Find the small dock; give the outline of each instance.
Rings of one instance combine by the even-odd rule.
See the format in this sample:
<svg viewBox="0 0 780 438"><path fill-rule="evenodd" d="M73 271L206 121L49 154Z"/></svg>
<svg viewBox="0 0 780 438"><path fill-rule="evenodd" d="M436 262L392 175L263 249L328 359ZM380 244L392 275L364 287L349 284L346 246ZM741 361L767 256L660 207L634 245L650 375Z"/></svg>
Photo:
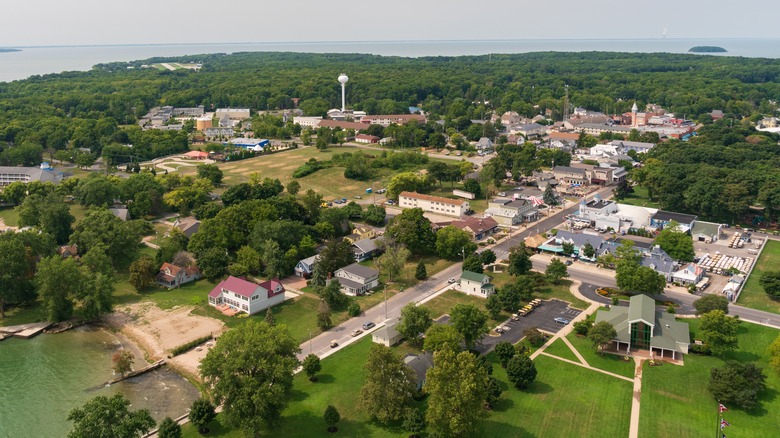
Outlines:
<svg viewBox="0 0 780 438"><path fill-rule="evenodd" d="M127 379L141 375L161 367L161 366L165 364L165 360L161 359L154 363L140 369L132 371L128 373L123 376L117 377L108 381L105 385L109 385L117 383Z"/></svg>
<svg viewBox="0 0 780 438"><path fill-rule="evenodd" d="M40 322L38 323L34 323L18 325L14 326L0 327L0 340L13 336L25 339L31 338L39 334L51 325L49 322Z"/></svg>

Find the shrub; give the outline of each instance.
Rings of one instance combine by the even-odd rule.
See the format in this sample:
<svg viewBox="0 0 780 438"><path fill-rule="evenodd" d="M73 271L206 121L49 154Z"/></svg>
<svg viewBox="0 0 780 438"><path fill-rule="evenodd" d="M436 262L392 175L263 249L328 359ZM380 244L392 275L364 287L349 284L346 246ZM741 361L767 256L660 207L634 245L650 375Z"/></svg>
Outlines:
<svg viewBox="0 0 780 438"><path fill-rule="evenodd" d="M525 337L532 346L537 348L543 345L546 340L546 336L540 331L535 327L531 327L524 332Z"/></svg>
<svg viewBox="0 0 780 438"><path fill-rule="evenodd" d="M185 353L206 342L212 339L212 335L207 335L184 344L174 348L170 351L172 356L177 356L181 354Z"/></svg>
<svg viewBox="0 0 780 438"><path fill-rule="evenodd" d="M707 345L701 344L691 344L689 347L689 353L693 354L702 355L708 356L712 354L710 349Z"/></svg>
<svg viewBox="0 0 780 438"><path fill-rule="evenodd" d="M361 309L359 304L355 302L353 302L348 306L347 311L349 316L352 317L356 317L360 315L361 313Z"/></svg>
<svg viewBox="0 0 780 438"><path fill-rule="evenodd" d="M587 336L589 330L591 326L590 322L586 320L582 320L584 321L579 321L575 323L574 322L573 329L574 331L577 335L582 336Z"/></svg>

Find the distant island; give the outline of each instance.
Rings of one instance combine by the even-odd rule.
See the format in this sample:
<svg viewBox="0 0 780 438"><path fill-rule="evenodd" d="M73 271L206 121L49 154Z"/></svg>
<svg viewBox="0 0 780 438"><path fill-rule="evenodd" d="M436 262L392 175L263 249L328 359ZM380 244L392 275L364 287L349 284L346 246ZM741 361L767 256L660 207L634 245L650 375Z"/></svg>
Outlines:
<svg viewBox="0 0 780 438"><path fill-rule="evenodd" d="M727 52L727 50L721 47L715 46L696 46L689 49L689 52L698 53L722 53Z"/></svg>
<svg viewBox="0 0 780 438"><path fill-rule="evenodd" d="M0 53L7 52L17 52L21 51L20 49L8 48L0 48Z"/></svg>

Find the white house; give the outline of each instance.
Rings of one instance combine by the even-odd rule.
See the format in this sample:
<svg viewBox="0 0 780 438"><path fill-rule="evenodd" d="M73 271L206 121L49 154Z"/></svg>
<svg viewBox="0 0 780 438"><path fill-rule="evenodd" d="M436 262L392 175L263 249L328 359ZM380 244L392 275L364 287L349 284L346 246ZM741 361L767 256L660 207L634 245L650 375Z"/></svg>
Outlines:
<svg viewBox="0 0 780 438"><path fill-rule="evenodd" d="M334 274L335 280L339 282L341 291L346 294L351 296L362 295L379 285L379 271L356 263L352 264L337 270Z"/></svg>
<svg viewBox="0 0 780 438"><path fill-rule="evenodd" d="M461 199L452 199L406 191L399 194L399 206L403 208L420 208L426 212L436 213L447 216L462 217L470 208L469 202Z"/></svg>
<svg viewBox="0 0 780 438"><path fill-rule="evenodd" d="M391 347L399 343L403 337L397 330L396 327L399 322L400 321L396 318L386 320L384 326L376 330L372 334L372 342L384 345L388 347Z"/></svg>
<svg viewBox="0 0 780 438"><path fill-rule="evenodd" d="M270 280L257 284L231 276L221 282L208 294L209 304L224 312L230 312L234 314L240 312L246 313L251 315L283 302L285 289L278 279Z"/></svg>
<svg viewBox="0 0 780 438"><path fill-rule="evenodd" d="M460 279L460 290L466 294L486 298L493 294L495 291L494 285L490 283L490 277L486 275L463 270Z"/></svg>
<svg viewBox="0 0 780 438"><path fill-rule="evenodd" d="M687 285L688 284L697 284L704 278L705 274L705 270L694 263L691 263L682 269L674 273L673 278L674 281Z"/></svg>

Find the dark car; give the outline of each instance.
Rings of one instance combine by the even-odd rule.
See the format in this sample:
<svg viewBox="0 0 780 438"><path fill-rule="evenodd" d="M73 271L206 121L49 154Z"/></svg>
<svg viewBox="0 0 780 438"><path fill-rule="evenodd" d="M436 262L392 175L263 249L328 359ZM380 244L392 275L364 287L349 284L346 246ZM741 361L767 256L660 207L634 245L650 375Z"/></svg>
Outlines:
<svg viewBox="0 0 780 438"><path fill-rule="evenodd" d="M375 327L376 324L373 322L367 322L362 325L363 330L368 330L374 327Z"/></svg>

